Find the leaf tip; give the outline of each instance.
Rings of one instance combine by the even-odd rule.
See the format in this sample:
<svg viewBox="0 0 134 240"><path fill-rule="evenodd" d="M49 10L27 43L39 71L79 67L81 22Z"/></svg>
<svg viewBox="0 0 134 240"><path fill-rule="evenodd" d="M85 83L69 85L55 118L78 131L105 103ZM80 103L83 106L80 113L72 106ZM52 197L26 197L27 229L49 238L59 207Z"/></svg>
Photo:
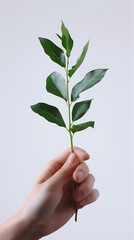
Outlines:
<svg viewBox="0 0 134 240"><path fill-rule="evenodd" d="M61 20L61 31L63 27L65 27L63 20Z"/></svg>
<svg viewBox="0 0 134 240"><path fill-rule="evenodd" d="M61 19L61 23L64 25L63 19L62 21Z"/></svg>
<svg viewBox="0 0 134 240"><path fill-rule="evenodd" d="M92 102L94 99L93 97L90 101Z"/></svg>
<svg viewBox="0 0 134 240"><path fill-rule="evenodd" d="M60 40L62 40L62 38L59 34L55 33Z"/></svg>
<svg viewBox="0 0 134 240"><path fill-rule="evenodd" d="M33 112L34 110L34 105L31 105L30 107Z"/></svg>
<svg viewBox="0 0 134 240"><path fill-rule="evenodd" d="M87 45L89 45L90 39L89 39L87 43Z"/></svg>
<svg viewBox="0 0 134 240"><path fill-rule="evenodd" d="M42 37L38 37L39 40L42 45L42 43L43 38Z"/></svg>

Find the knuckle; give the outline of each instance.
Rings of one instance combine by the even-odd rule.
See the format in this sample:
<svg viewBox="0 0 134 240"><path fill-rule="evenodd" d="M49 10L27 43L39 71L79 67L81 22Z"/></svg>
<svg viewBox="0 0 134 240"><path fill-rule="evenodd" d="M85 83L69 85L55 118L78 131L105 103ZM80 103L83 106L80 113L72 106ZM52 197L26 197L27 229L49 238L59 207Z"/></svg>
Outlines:
<svg viewBox="0 0 134 240"><path fill-rule="evenodd" d="M86 176L89 172L89 168L86 163L82 163L84 162L80 163L80 165L78 165L77 172L82 171L85 173Z"/></svg>
<svg viewBox="0 0 134 240"><path fill-rule="evenodd" d="M63 167L61 170L62 174L67 175L68 175L69 172L67 167Z"/></svg>
<svg viewBox="0 0 134 240"><path fill-rule="evenodd" d="M91 193L92 189L92 188L89 184L87 187L86 193L89 193L87 194Z"/></svg>
<svg viewBox="0 0 134 240"><path fill-rule="evenodd" d="M80 194L80 199L83 199L84 198L92 192L92 190L91 186L88 185L82 189L80 189L78 190Z"/></svg>
<svg viewBox="0 0 134 240"><path fill-rule="evenodd" d="M82 164L81 164L83 169L85 173L89 173L89 168L87 164L83 162Z"/></svg>
<svg viewBox="0 0 134 240"><path fill-rule="evenodd" d="M89 172L89 168L87 164L85 164L86 166L85 167L88 174Z"/></svg>
<svg viewBox="0 0 134 240"><path fill-rule="evenodd" d="M79 202L81 206L84 206L88 204L89 198L88 196L86 197L82 200Z"/></svg>
<svg viewBox="0 0 134 240"><path fill-rule="evenodd" d="M64 177L69 177L71 174L67 167L64 167L60 170L62 175L64 175Z"/></svg>
<svg viewBox="0 0 134 240"><path fill-rule="evenodd" d="M94 189L94 197L95 201L98 199L99 195L99 191L96 189Z"/></svg>
<svg viewBox="0 0 134 240"><path fill-rule="evenodd" d="M89 181L92 181L94 184L95 180L95 177L91 174L89 174Z"/></svg>

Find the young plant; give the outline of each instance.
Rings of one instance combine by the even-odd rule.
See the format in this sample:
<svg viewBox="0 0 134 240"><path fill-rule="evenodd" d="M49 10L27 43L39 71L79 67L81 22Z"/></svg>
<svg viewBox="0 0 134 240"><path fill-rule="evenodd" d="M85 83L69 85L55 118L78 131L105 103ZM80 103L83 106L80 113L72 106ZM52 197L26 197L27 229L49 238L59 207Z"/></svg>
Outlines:
<svg viewBox="0 0 134 240"><path fill-rule="evenodd" d="M92 87L96 84L101 81L105 74L108 69L96 69L88 72L83 79L74 86L71 91L71 96L70 93L69 82L76 71L81 65L86 55L89 44L89 40L86 44L83 49L81 54L76 63L72 68L69 68L69 60L73 46L73 41L68 30L65 26L62 21L61 30L62 35L56 34L60 40L62 45L66 52L66 56L63 50L56 45L49 39L39 37L39 40L43 48L45 53L51 58L51 60L60 65L65 71L66 77L66 81L61 74L57 72L53 72L47 77L46 82L46 90L50 93L64 99L67 105L68 111L69 126L67 127L63 118L58 108L49 104L41 102L31 106L31 109L36 113L43 117L50 122L54 123L61 127L64 127L68 132L70 136L71 149L73 153L73 137L76 132L81 131L89 127L94 128L95 121L90 121L79 124L74 124L74 122L81 118L89 109L92 101L92 99L82 101L75 103L71 110L71 105L79 98L81 93L87 90ZM76 212L75 217L75 221L77 221L77 206L75 202L75 208Z"/></svg>

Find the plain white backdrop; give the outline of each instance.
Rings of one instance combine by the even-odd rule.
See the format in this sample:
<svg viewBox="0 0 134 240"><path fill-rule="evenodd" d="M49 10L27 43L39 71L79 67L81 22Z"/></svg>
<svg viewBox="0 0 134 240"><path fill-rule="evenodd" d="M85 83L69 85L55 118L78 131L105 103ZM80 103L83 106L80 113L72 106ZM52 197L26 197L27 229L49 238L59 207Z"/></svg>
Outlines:
<svg viewBox="0 0 134 240"><path fill-rule="evenodd" d="M64 75L62 68L54 63L45 55L37 37L47 37L61 47L60 42L54 33L60 33L62 19L74 40L74 45L70 65L75 63L88 39L90 39L89 49L84 62L72 79L71 86L82 79L88 71L98 68L109 68L104 79L94 87L81 95L81 100L94 98L89 112L78 122L95 120L95 129L88 129L75 135L74 144L85 149L91 156L88 164L90 171L96 178L95 188L99 189L100 197L96 202L79 211L77 225L72 218L63 228L43 239L54 240L64 239L66 240L75 238L79 239L106 240L132 240L134 236L132 228L132 212L134 208L132 198L132 192L134 181L132 181L132 70L133 63L132 58L132 1L128 0L72 0L65 1L61 0L54 1L50 0L20 0L6 0L0 2L0 118L0 223L17 213L24 203L34 180L41 170L45 163L70 146L69 136L64 129L50 123L31 111L30 105L43 101L59 107L65 119L67 119L67 110L63 100L45 92L45 79L52 71L58 71Z"/></svg>

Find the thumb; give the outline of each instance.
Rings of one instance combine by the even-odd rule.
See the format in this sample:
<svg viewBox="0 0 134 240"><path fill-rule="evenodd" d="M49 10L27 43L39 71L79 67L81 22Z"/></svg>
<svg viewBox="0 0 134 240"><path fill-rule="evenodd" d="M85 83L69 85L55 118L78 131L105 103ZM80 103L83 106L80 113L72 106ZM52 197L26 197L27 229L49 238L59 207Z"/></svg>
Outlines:
<svg viewBox="0 0 134 240"><path fill-rule="evenodd" d="M53 191L54 189L54 191L58 189L60 189L70 180L72 176L74 171L79 164L80 162L77 156L73 153L71 153L68 157L66 161L62 167L51 177L46 181L48 181L49 189L49 190Z"/></svg>

